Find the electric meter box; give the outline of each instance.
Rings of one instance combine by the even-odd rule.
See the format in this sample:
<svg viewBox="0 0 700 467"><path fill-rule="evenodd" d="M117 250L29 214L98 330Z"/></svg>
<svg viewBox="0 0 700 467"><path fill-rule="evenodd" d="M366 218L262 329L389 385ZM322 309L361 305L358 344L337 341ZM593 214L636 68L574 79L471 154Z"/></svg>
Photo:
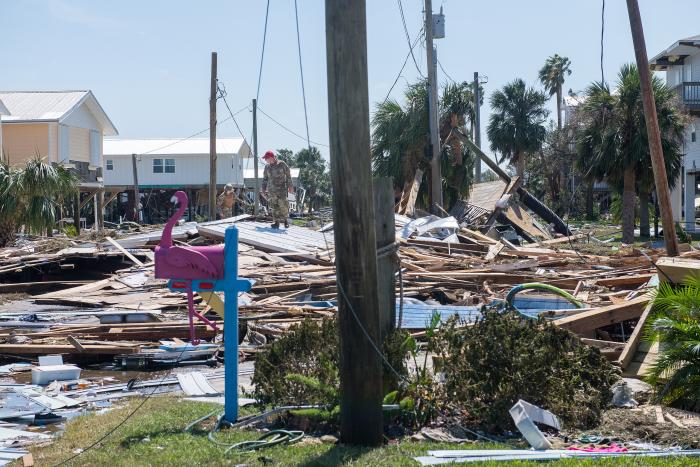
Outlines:
<svg viewBox="0 0 700 467"><path fill-rule="evenodd" d="M438 14L432 14L433 24L433 39L440 39L445 38L445 17L442 11Z"/></svg>

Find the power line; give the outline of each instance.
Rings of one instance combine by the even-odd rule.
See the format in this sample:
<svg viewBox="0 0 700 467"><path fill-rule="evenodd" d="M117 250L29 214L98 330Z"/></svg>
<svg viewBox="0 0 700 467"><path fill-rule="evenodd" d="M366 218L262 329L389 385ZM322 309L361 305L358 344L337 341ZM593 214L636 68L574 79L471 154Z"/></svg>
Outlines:
<svg viewBox="0 0 700 467"><path fill-rule="evenodd" d="M276 124L291 134L303 140L314 144L318 146L329 147L327 144L320 143L306 138L300 134L292 130L271 116L267 113L259 106L257 108L258 111L269 119Z"/></svg>
<svg viewBox="0 0 700 467"><path fill-rule="evenodd" d="M426 78L421 71L420 67L413 52L414 46L410 45L412 44L406 23L404 12L401 0L397 0L397 2L407 42L409 49L410 56L412 57L415 66L419 74L422 78Z"/></svg>
<svg viewBox="0 0 700 467"><path fill-rule="evenodd" d="M437 62L439 66L442 71L446 76L449 80L456 84L458 82L455 80L447 73L439 59L437 59Z"/></svg>
<svg viewBox="0 0 700 467"><path fill-rule="evenodd" d="M226 99L226 91L225 86L223 82L217 81L217 90L219 94L218 98L221 98L224 102L227 109L230 115L230 119L232 119L241 137L245 140L245 137L233 113L230 108L228 103ZM241 110L241 111L248 108L248 106Z"/></svg>
<svg viewBox="0 0 700 467"><path fill-rule="evenodd" d="M270 1L271 0L267 0L266 13L265 15L264 30L262 45L261 57L260 60L259 73L257 87L256 98L259 102L259 97L263 67L264 56L265 52L266 39L269 13Z"/></svg>
<svg viewBox="0 0 700 467"><path fill-rule="evenodd" d="M301 81L302 92L304 111L305 116L306 136L307 144L309 147L309 152L311 148L309 132L307 106L305 92L304 78L302 58L302 52L300 42L300 35L299 24L298 11L297 0L294 1L296 25L296 30L298 50L299 66Z"/></svg>
<svg viewBox="0 0 700 467"><path fill-rule="evenodd" d="M423 29L422 28L412 45L409 52L406 56L402 66L399 71L394 81L382 103L385 103L388 99L395 86L402 75L403 70L404 70L409 58L412 54L415 47L418 43L422 37L422 33Z"/></svg>

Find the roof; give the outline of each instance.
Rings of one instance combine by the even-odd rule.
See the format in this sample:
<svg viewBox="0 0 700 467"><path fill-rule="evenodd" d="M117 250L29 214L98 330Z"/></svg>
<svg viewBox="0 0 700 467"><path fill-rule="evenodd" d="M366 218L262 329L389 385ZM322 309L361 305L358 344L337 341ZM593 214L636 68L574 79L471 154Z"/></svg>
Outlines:
<svg viewBox="0 0 700 467"><path fill-rule="evenodd" d="M0 100L9 112L1 117L3 122L27 122L44 121L49 122L54 121L61 122L67 118L84 103L100 124L105 135L115 135L119 133L90 90L77 90L75 91L0 91Z"/></svg>
<svg viewBox="0 0 700 467"><path fill-rule="evenodd" d="M1 99L0 102L0 115L9 115L9 111L4 105Z"/></svg>
<svg viewBox="0 0 700 467"><path fill-rule="evenodd" d="M649 62L651 69L659 71L668 69L669 67L682 64L684 59L689 56L700 53L700 35L697 35L681 39L675 42L665 50L653 57Z"/></svg>
<svg viewBox="0 0 700 467"><path fill-rule="evenodd" d="M177 138L161 138L157 139L103 139L103 153L105 157L112 156L138 154L144 155L148 154L157 155L209 155L209 138L191 138L187 139ZM238 154L242 152L247 154L248 144L243 138L217 138L217 154Z"/></svg>
<svg viewBox="0 0 700 467"><path fill-rule="evenodd" d="M586 100L586 96L584 95L566 95L568 96L564 96L563 101L564 101L564 105L568 107L576 107L579 105L583 104Z"/></svg>

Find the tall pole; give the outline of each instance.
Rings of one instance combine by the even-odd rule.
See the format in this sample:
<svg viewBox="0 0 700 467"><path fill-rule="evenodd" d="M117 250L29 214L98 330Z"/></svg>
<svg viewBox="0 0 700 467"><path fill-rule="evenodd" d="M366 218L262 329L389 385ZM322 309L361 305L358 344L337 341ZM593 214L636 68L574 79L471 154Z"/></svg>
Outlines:
<svg viewBox="0 0 700 467"><path fill-rule="evenodd" d="M217 156L216 147L216 127L217 123L216 112L217 88L217 53L212 51L211 60L210 95L210 169L209 192L209 220L212 221L216 219L217 176L216 169Z"/></svg>
<svg viewBox="0 0 700 467"><path fill-rule="evenodd" d="M134 209L133 220L138 223L140 220L140 198L138 178L137 167L137 155L132 153L132 165L133 181L134 203Z"/></svg>
<svg viewBox="0 0 700 467"><path fill-rule="evenodd" d="M369 108L367 63L366 0L325 0L330 154L331 175L333 188L333 204L336 277L339 294L340 362L340 429L341 441L346 444L377 446L382 444L382 373L377 274L377 257L370 153Z"/></svg>
<svg viewBox="0 0 700 467"><path fill-rule="evenodd" d="M474 78L473 85L474 89L473 93L474 97L474 140L477 147L481 148L480 116L480 101L481 99L479 85L479 77L478 72L474 72ZM481 159L477 156L475 159L475 182L477 183L481 182Z"/></svg>
<svg viewBox="0 0 700 467"><path fill-rule="evenodd" d="M678 256L678 242L676 236L668 182L654 97L641 17L637 0L627 0L627 5L637 65L639 72L644 111L656 191L659 200L666 251L669 256Z"/></svg>
<svg viewBox="0 0 700 467"><path fill-rule="evenodd" d="M431 212L439 215L440 211L436 206L442 207L443 203L442 192L442 183L440 159L439 160L440 144L438 131L437 74L436 66L437 64L437 53L433 46L433 33L432 0L425 0L425 12L426 50L428 78L429 121L431 154Z"/></svg>
<svg viewBox="0 0 700 467"><path fill-rule="evenodd" d="M257 127L257 99L253 99L253 147L254 169L254 179L255 177L254 186L254 215L257 216L259 212L259 198L260 186L259 182L258 161Z"/></svg>

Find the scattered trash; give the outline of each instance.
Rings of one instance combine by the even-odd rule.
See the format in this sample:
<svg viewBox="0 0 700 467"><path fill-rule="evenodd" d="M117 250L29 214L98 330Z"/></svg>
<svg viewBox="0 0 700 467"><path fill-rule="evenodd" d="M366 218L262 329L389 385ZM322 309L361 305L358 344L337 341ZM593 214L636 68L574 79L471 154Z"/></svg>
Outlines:
<svg viewBox="0 0 700 467"><path fill-rule="evenodd" d="M531 446L535 449L551 449L552 445L546 438L534 423L539 423L547 425L557 430L561 429L559 421L555 415L548 411L540 408L520 399L509 411L517 427Z"/></svg>

